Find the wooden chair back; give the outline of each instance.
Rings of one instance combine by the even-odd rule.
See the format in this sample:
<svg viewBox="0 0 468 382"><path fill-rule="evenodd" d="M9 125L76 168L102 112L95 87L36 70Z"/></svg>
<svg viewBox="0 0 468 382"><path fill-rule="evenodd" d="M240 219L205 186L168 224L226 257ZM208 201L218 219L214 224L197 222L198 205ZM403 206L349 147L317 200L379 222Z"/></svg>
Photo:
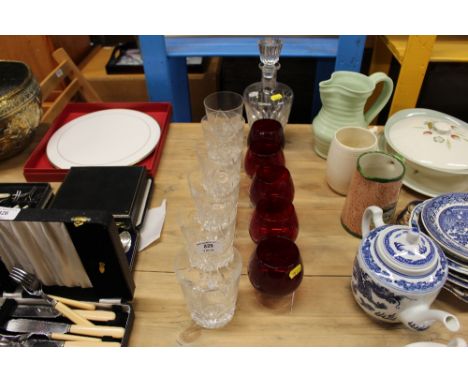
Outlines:
<svg viewBox="0 0 468 382"><path fill-rule="evenodd" d="M86 79L70 57L62 47L51 53L58 65L40 84L43 102L44 107L46 110L41 119L41 123L50 124L61 112L64 108L72 99L75 95L80 94L86 102L101 102L102 100ZM52 101L47 102L51 95L58 89L59 93Z"/></svg>

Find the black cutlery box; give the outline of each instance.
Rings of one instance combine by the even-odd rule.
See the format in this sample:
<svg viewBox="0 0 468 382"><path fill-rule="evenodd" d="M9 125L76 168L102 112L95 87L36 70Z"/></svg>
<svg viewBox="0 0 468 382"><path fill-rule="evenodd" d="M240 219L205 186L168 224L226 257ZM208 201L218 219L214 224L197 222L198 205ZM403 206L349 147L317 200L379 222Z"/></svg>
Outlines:
<svg viewBox="0 0 468 382"><path fill-rule="evenodd" d="M129 233L131 237L131 245L126 251L127 259L132 269L138 248L139 230L143 223L151 195L153 181L143 167L132 166L120 167L72 167L57 192L50 204L50 208L66 210L104 210L109 212L113 215L120 234Z"/></svg>
<svg viewBox="0 0 468 382"><path fill-rule="evenodd" d="M0 220L1 239L0 250L0 290L2 294L1 303L13 298L17 304L29 304L35 297L25 292L9 278L9 271L14 266L19 266L4 252L8 250L15 251L16 258L28 258L20 265L25 271L38 275L40 266L49 264L49 270L53 269L54 256L60 259L55 266L65 270L83 274L89 285L74 285L66 280L62 285L58 280L62 278L55 272L42 272L49 277L52 276L52 282L42 281L42 289L46 293L78 300L98 303L99 309L111 310L116 313L116 320L95 324L125 327L125 334L120 343L122 347L127 344L134 316L131 304L135 287L128 261L121 243L117 226L112 215L105 211L93 211L46 209L25 209L20 211L14 220ZM66 264L79 264L76 269L66 269ZM67 322L65 318L59 317L48 321ZM60 253L60 248L73 248L65 253ZM3 311L3 320L8 319Z"/></svg>
<svg viewBox="0 0 468 382"><path fill-rule="evenodd" d="M71 169L54 196L48 183L0 184L0 193L15 195L18 189L24 194L34 187L37 196L42 195L40 201L28 208L19 208L15 217L0 217L0 321L12 319L4 309L13 305L4 302L14 300L15 304L39 305L40 298L28 294L8 277L12 266L18 266L31 273L38 275L43 267L49 266L48 271L41 281L45 293L96 303L98 309L111 310L116 313L116 319L105 323L99 322L94 324L125 327L125 336L120 342L121 346L127 345L134 318L132 303L135 287L131 272L138 249L138 236L149 202L152 189L152 180L144 169L139 167L79 167ZM82 274L90 285L77 284L57 275L63 269L63 273ZM131 248L123 248L122 232L129 232L131 237ZM55 322L70 322L64 317L46 319ZM4 329L0 329L0 334L6 334ZM23 259L22 264L17 263L18 259ZM55 268L49 268L56 261Z"/></svg>

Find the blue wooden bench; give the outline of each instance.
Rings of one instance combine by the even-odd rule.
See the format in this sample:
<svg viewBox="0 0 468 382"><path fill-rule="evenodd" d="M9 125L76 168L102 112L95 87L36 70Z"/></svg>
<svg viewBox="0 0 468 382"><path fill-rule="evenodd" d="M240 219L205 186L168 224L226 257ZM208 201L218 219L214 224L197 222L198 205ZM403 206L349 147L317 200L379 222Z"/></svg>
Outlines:
<svg viewBox="0 0 468 382"><path fill-rule="evenodd" d="M191 112L186 61L186 57L195 56L208 57L206 56L234 57L259 56L258 45L259 36L255 37L212 37L208 36L200 37L147 35L139 37L141 51L144 61L144 68L148 94L151 101L162 101L171 102L173 106L173 122L191 122ZM321 105L318 90L319 82L330 77L331 73L336 70L360 71L362 58L365 42L365 36L334 36L282 37L283 47L280 58L285 57L305 57L317 59L312 110L313 117L319 110Z"/></svg>

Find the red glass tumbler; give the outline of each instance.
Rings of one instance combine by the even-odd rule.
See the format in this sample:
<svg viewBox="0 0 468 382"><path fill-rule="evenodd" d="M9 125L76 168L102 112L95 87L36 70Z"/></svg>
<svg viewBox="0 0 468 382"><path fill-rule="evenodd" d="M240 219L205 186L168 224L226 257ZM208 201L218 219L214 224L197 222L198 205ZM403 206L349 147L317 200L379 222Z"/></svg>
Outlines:
<svg viewBox="0 0 468 382"><path fill-rule="evenodd" d="M269 237L259 242L250 259L248 269L248 274L251 284L259 291L268 295L277 296L285 296L295 291L301 283L303 276L303 266L299 250L295 243L287 238L277 237Z"/></svg>
<svg viewBox="0 0 468 382"><path fill-rule="evenodd" d="M294 206L291 201L280 197L270 197L268 198L260 199L257 204L250 222L249 231L252 240L257 243L263 239L268 237L277 236L285 237L293 241L297 238L299 229L298 220Z"/></svg>
<svg viewBox="0 0 468 382"><path fill-rule="evenodd" d="M293 182L289 171L286 167L279 165L267 165L258 167L255 173L251 184L249 193L252 204L256 205L260 199L271 197L281 197L292 202L294 198L294 193L295 191Z"/></svg>
<svg viewBox="0 0 468 382"><path fill-rule="evenodd" d="M262 154L255 151L249 147L246 154L244 161L244 165L246 173L250 177L254 177L255 173L260 166L273 165L285 165L285 158L282 149L278 148L278 150L274 152L267 154Z"/></svg>
<svg viewBox="0 0 468 382"><path fill-rule="evenodd" d="M244 164L246 172L251 178L259 166L275 164L274 165L285 165L285 160L282 148L284 144L284 137L282 125L278 121L266 119L262 119L254 122L249 133L248 140L248 149L245 158Z"/></svg>
<svg viewBox="0 0 468 382"><path fill-rule="evenodd" d="M284 131L280 122L272 119L259 119L253 123L250 129L247 141L249 147L254 147L255 151L268 152L277 151L278 144L282 149L285 144Z"/></svg>

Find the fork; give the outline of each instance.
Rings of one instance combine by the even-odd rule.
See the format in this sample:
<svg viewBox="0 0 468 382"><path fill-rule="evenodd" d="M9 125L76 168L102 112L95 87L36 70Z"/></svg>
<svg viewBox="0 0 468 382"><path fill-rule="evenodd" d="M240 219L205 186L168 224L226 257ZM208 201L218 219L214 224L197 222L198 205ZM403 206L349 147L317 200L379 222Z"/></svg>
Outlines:
<svg viewBox="0 0 468 382"><path fill-rule="evenodd" d="M10 278L22 286L25 291L31 295L41 297L64 316L66 317L74 323L78 325L87 326L95 326L91 322L75 312L66 305L43 292L41 284L37 277L17 267L13 267L9 275Z"/></svg>

